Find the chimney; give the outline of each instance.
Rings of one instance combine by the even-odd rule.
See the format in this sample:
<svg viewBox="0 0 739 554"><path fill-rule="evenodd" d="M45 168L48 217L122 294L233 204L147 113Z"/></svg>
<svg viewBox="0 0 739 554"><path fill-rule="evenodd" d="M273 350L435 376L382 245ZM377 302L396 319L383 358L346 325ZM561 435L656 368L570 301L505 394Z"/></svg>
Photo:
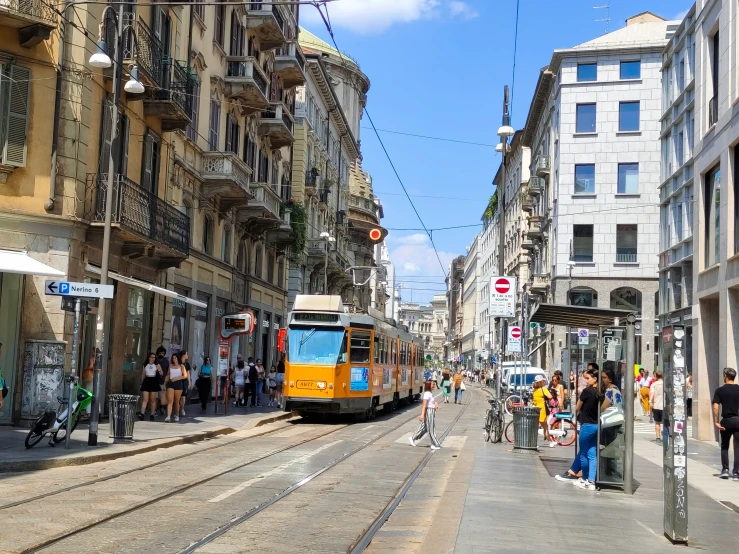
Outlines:
<svg viewBox="0 0 739 554"><path fill-rule="evenodd" d="M628 18L626 20L626 27L634 24L651 23L663 21L667 21L665 19L652 13L653 12L646 11Z"/></svg>

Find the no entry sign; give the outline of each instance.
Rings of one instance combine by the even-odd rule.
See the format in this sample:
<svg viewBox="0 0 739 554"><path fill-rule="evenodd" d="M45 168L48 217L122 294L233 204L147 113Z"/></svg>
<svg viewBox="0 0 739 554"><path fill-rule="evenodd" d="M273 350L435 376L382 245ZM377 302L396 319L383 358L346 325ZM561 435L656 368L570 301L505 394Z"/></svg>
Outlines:
<svg viewBox="0 0 739 554"><path fill-rule="evenodd" d="M516 300L516 280L514 277L500 276L492 276L490 284L490 317L511 317L515 316Z"/></svg>
<svg viewBox="0 0 739 554"><path fill-rule="evenodd" d="M507 349L509 353L517 353L522 351L521 347L522 345L522 331L521 327L517 326L512 326L508 328L508 332Z"/></svg>

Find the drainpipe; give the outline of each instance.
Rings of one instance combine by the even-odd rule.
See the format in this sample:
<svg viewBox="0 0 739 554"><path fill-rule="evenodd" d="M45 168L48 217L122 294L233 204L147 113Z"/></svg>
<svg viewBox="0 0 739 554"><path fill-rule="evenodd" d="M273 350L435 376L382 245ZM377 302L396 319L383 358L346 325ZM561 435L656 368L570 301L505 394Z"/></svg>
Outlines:
<svg viewBox="0 0 739 554"><path fill-rule="evenodd" d="M63 64L65 47L67 22L65 18L61 16L60 27L60 36L58 56L58 61L56 71L56 83L52 139L52 151L50 172L49 197L44 204L44 208L47 213L53 213L55 208L55 184L57 173L57 155L59 139L59 133L62 90L62 68ZM64 13L68 4L62 7L61 13Z"/></svg>
<svg viewBox="0 0 739 554"><path fill-rule="evenodd" d="M192 39L192 32L194 21L194 6L190 4L189 17L189 23L188 36L186 58L186 65L188 76L190 75L191 63Z"/></svg>

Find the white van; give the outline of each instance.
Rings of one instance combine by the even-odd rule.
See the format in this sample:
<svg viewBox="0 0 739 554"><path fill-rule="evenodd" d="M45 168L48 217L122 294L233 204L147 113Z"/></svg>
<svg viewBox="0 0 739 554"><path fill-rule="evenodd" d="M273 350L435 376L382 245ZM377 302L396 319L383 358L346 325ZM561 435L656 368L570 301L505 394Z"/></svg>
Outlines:
<svg viewBox="0 0 739 554"><path fill-rule="evenodd" d="M529 366L524 368L522 373L519 367L518 373L515 368L514 368L509 371L505 382L507 386L507 391L512 392L521 392L522 387L528 389L532 389L535 378L539 375L542 375L548 382L549 378L547 372L541 368Z"/></svg>
<svg viewBox="0 0 739 554"><path fill-rule="evenodd" d="M526 369L530 368L530 363L527 361L507 361L502 363L502 382L507 383L510 373L520 372L522 367Z"/></svg>

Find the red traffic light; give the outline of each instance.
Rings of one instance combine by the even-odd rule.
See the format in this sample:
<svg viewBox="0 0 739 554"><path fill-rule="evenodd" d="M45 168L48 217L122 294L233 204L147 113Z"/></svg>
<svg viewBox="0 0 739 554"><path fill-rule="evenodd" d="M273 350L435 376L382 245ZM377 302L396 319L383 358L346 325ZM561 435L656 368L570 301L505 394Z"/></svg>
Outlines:
<svg viewBox="0 0 739 554"><path fill-rule="evenodd" d="M373 241L380 241L382 238L382 232L378 229L374 228L369 231L369 238Z"/></svg>

